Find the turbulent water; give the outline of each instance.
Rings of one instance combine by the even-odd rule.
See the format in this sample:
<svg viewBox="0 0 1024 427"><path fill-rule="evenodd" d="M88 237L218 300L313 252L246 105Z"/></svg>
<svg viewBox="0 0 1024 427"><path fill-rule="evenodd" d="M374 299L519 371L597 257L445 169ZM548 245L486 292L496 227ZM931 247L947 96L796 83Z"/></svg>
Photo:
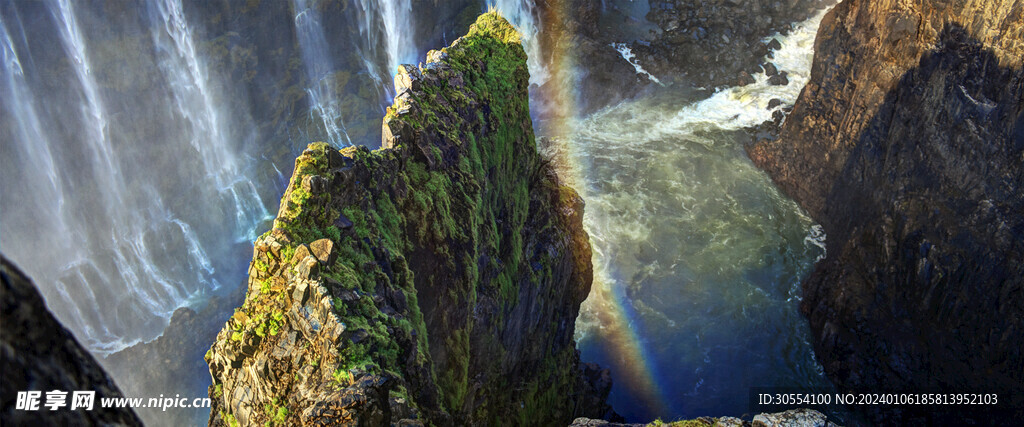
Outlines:
<svg viewBox="0 0 1024 427"><path fill-rule="evenodd" d="M242 285L254 235L264 229L279 198L294 155L282 142L301 148L310 139L325 139L334 145L377 144L370 132L357 139L345 111L370 111L375 129L397 64L415 62L422 52L413 37L417 22L410 0L363 0L343 4L344 18L324 16L325 1L291 0L287 21L300 57L285 73L298 73L303 117L284 117L282 126L259 126L249 104L227 98L249 90L208 64L204 53L217 44L202 39L203 28L179 0L149 0L122 15L68 0L0 3L1 98L0 155L0 250L33 276L52 311L91 350L102 355L159 336L175 308L199 305L214 292ZM817 259L825 256L822 230L780 193L743 153L744 128L772 118L767 103L775 97L791 105L807 78L818 15L788 36L777 36L783 46L772 61L790 76L789 86L770 86L761 74L754 85L717 91L664 89L656 95L614 106L574 123L568 148L581 193L587 201L586 224L595 250L596 284L581 313L577 332L582 358L612 368L615 383L610 403L631 420L745 414L748 388L755 386L828 386L811 353L806 323L797 312L799 283ZM483 7L499 9L522 33L534 91L572 66L542 62L539 15L531 0L493 0ZM645 73L625 44L611 44L640 73Z"/></svg>
<svg viewBox="0 0 1024 427"><path fill-rule="evenodd" d="M789 86L769 86L764 75L757 76L757 83L708 94L703 91L669 91L605 109L580 122L574 139L577 167L584 180L583 197L587 201L586 224L595 252L595 285L582 310L577 331L582 359L610 367L615 381L610 404L627 419L636 421L748 414L748 392L751 387L829 387L813 357L806 321L798 314L799 283L819 257L824 256L822 231L796 204L778 192L768 177L751 163L742 149L749 136L742 129L771 119L768 102L775 97L791 105L808 78L814 33L822 15L818 15L787 36L776 36L784 45L772 61L791 76Z"/></svg>

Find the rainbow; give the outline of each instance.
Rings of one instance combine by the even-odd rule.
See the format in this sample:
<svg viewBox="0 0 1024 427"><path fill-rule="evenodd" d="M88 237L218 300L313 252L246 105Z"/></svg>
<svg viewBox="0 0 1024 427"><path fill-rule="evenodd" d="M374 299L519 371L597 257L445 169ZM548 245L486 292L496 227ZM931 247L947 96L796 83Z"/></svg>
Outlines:
<svg viewBox="0 0 1024 427"><path fill-rule="evenodd" d="M576 50L571 32L566 29L568 2L561 0L548 2L535 11L528 0L495 1L488 7L499 11L524 33L524 47L530 56L539 57L541 61L531 61L531 74L540 79L531 79L531 107L542 150L554 163L563 182L575 188L586 201L588 193L585 170L575 139L580 101L577 85ZM635 321L638 317L626 295L623 283L615 279L608 260L598 245L594 245L593 260L595 272L593 286L577 321L577 339L590 336L601 341L611 357L611 370L618 389L628 392L633 400L652 414L669 413L657 370L645 343L640 339ZM595 219L591 215L585 221L592 241L600 241Z"/></svg>

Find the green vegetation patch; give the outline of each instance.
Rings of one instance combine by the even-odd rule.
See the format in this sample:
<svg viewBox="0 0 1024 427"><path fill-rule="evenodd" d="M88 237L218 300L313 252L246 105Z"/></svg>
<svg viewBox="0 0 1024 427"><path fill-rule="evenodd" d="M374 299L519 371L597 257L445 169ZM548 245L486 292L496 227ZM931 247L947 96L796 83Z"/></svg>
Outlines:
<svg viewBox="0 0 1024 427"><path fill-rule="evenodd" d="M534 422L562 421L572 409L564 407L575 386L574 348L569 347L535 361L539 370L530 378L503 378L500 363L505 350L497 337L507 315L518 305L522 286L538 287L553 277L551 253L533 254L525 238L554 231L555 214L548 212L538 217L530 209L534 204L549 212L559 200L557 187L542 176L544 164L537 151L529 112L527 60L517 30L493 11L479 17L466 35L442 51L443 63L424 66L419 86L388 108L384 121L397 138L394 148L371 151L359 146L336 151L324 143L312 143L298 158L273 228L263 239L272 235L281 248L258 256L252 263L252 292L229 322L231 342L254 343L276 336L289 320L284 312L291 302L285 276L296 272L303 260L295 259L302 245L329 238L337 256L330 264L319 263L315 272L329 293L330 308L349 333L361 334L358 342L341 340L338 360L313 360L309 365L322 372L334 388L349 387L357 370L399 377L398 393L429 417L431 409L449 413L457 420L496 422L514 406ZM483 393L471 390L471 366L483 366L490 378ZM276 400L265 407L270 425L287 422L288 410ZM488 324L473 316L482 300L487 302ZM482 336L485 357L471 362ZM474 413L466 413L466 401L476 401ZM502 403L511 389L516 401ZM439 402L425 402L424 396L439 396ZM430 352L430 344L443 346L443 351Z"/></svg>

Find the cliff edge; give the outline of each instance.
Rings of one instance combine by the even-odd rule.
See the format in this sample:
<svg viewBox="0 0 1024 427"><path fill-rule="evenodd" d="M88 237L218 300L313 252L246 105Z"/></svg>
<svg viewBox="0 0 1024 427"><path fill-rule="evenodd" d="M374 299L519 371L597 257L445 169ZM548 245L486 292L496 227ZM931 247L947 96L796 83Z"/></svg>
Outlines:
<svg viewBox="0 0 1024 427"><path fill-rule="evenodd" d="M120 391L100 365L54 317L46 307L42 297L28 278L4 257L0 256L0 324L3 332L0 336L0 395L2 399L0 418L5 424L18 425L113 425L142 426L141 421L130 408L101 408L101 399L123 397ZM92 405L90 409L77 408L70 410L75 391L95 392ZM38 392L34 409L19 407L18 392ZM46 394L54 390L66 393L63 400L57 399L62 405L51 412Z"/></svg>
<svg viewBox="0 0 1024 427"><path fill-rule="evenodd" d="M445 49L428 53L426 66L401 66L395 81L397 95L383 122L383 148L372 152L361 146L335 150L322 143L311 144L298 159L272 230L256 240L245 302L226 324L206 357L213 380L210 425L431 424L568 424L577 416L603 417L610 409L604 401L610 384L590 384L584 378L601 378L596 367L580 365L573 340L574 322L591 285L590 245L582 226L583 202L571 188L561 185L552 167L537 153L528 105L526 57L515 29L496 13L483 14L464 36Z"/></svg>
<svg viewBox="0 0 1024 427"><path fill-rule="evenodd" d="M869 392L998 393L999 405L926 407L870 407L869 412L884 423L971 420L983 423L1020 416L1024 402L1024 355L1018 339L1024 332L1024 169L1024 2L1017 0L941 1L845 0L828 13L819 29L811 78L777 140L758 142L748 150L754 162L768 172L779 186L822 223L828 236L827 256L805 282L802 306L816 335L815 350L827 373L842 388Z"/></svg>

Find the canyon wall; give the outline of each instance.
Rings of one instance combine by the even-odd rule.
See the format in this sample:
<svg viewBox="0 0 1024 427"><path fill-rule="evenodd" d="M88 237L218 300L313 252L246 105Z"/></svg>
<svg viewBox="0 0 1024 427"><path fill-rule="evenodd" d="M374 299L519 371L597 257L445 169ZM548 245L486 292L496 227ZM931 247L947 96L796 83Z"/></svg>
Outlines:
<svg viewBox="0 0 1024 427"><path fill-rule="evenodd" d="M213 377L211 424L364 424L568 424L577 416L603 417L611 411L604 401L610 385L597 367L580 365L573 338L574 322L591 285L590 245L582 226L583 202L572 189L561 184L550 164L538 154L529 113L527 60L515 29L495 13L482 15L465 36L440 51L430 51L423 67L402 66L395 80L397 96L384 119L382 150L352 147L337 151L322 143L311 144L299 157L272 230L256 239L246 300L227 323L206 357Z"/></svg>
<svg viewBox="0 0 1024 427"><path fill-rule="evenodd" d="M0 385L0 414L5 424L20 425L115 425L140 426L142 422L130 408L101 408L101 399L123 397L119 389L98 363L54 317L46 307L42 297L29 279L4 257L0 256L0 323L3 327L0 337L0 370L4 378ZM92 409L70 408L74 391L95 391ZM18 392L39 391L35 410L18 409ZM47 406L47 393L54 390L68 393L61 402L64 406L52 411Z"/></svg>
<svg viewBox="0 0 1024 427"><path fill-rule="evenodd" d="M1024 334L1024 123L1024 2L1009 0L950 1L946 2L845 0L826 16L819 29L811 78L777 139L760 141L747 150L755 163L767 171L778 185L822 223L828 235L827 256L805 282L802 307L816 335L815 351L826 371L840 388L875 392L885 391L999 393L1000 405L913 408L871 407L868 412L888 423L963 418L982 422L1022 413L1024 358L1019 338Z"/></svg>
<svg viewBox="0 0 1024 427"><path fill-rule="evenodd" d="M646 18L657 25L658 29L648 43L634 43L633 47L639 60L647 70L667 81L680 81L696 86L709 87L743 85L750 81L750 75L764 72L766 68L759 64L773 47L761 40L777 32L788 32L792 24L805 20L822 8L832 4L833 0L750 0L741 2L716 0L697 2L689 0L650 0L650 10Z"/></svg>

